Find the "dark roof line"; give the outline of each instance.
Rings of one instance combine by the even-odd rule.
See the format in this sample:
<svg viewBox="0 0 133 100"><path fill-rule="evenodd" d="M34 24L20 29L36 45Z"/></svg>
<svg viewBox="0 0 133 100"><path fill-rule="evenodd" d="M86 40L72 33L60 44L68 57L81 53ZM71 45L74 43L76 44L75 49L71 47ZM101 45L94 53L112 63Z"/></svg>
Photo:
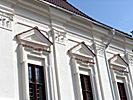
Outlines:
<svg viewBox="0 0 133 100"><path fill-rule="evenodd" d="M50 3L51 3L64 9L74 13L88 19L102 25L111 29L115 29L116 31L121 33L127 37L130 37L132 40L132 35L129 34L119 30L107 25L100 22L90 17L75 7L69 3L68 4L67 0L42 0Z"/></svg>

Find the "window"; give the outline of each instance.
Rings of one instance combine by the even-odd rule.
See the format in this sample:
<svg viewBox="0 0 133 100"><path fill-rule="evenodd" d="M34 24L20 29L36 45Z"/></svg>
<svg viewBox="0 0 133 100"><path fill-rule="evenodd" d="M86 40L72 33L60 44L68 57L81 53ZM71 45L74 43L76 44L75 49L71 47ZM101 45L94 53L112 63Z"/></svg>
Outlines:
<svg viewBox="0 0 133 100"><path fill-rule="evenodd" d="M29 90L30 100L45 100L45 84L44 79L43 66L34 65L32 64L28 64L28 68L29 80Z"/></svg>
<svg viewBox="0 0 133 100"><path fill-rule="evenodd" d="M131 74L129 70L129 67L128 62L127 62L123 59L125 58L119 55L121 54L115 54L114 56L109 59L109 61L111 73L113 83L114 89L116 100L133 100L132 85L132 80L130 76Z"/></svg>
<svg viewBox="0 0 133 100"><path fill-rule="evenodd" d="M53 100L54 96L53 89L53 79L52 81L53 75L51 70L47 70L50 68L51 65L50 56L51 51L50 53L51 44L52 45L54 44L47 38L46 33L47 32L43 32L37 27L33 27L35 28L30 29L16 35L17 41L18 39L18 44L20 52L20 65L22 69L22 87L20 87L24 89L18 89L23 92L22 100ZM45 74L44 72L45 70ZM45 78L45 82L44 80Z"/></svg>
<svg viewBox="0 0 133 100"><path fill-rule="evenodd" d="M93 100L92 90L91 87L90 76L80 74L81 84L83 96L83 100Z"/></svg>
<svg viewBox="0 0 133 100"><path fill-rule="evenodd" d="M124 86L124 83L117 82L118 87L121 100L127 100L126 94Z"/></svg>
<svg viewBox="0 0 133 100"><path fill-rule="evenodd" d="M101 90L100 89L100 85L98 81L97 83L98 75L99 74L94 75L94 73L97 73L97 71L95 67L96 66L95 61L96 61L95 59L96 55L93 52L89 47L89 46L84 43L86 42L82 42L80 43L79 43L68 50L69 53L71 58L70 61L72 62L70 62L73 67L72 66L73 70L73 76L74 74L73 83L75 84L74 89L75 99L78 100L98 100L96 99L100 98L101 93L97 91ZM94 92L95 94L91 93Z"/></svg>

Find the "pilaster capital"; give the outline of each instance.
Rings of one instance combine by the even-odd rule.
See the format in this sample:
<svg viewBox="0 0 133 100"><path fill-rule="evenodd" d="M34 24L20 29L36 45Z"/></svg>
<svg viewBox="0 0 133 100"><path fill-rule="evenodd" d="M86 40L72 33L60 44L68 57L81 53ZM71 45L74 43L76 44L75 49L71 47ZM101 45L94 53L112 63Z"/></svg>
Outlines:
<svg viewBox="0 0 133 100"><path fill-rule="evenodd" d="M11 29L13 20L13 14L8 13L3 11L0 9L0 27L7 29Z"/></svg>
<svg viewBox="0 0 133 100"><path fill-rule="evenodd" d="M133 55L127 54L129 64L133 66Z"/></svg>
<svg viewBox="0 0 133 100"><path fill-rule="evenodd" d="M56 31L58 30L53 30L54 38L56 43L65 44L66 44L66 32Z"/></svg>
<svg viewBox="0 0 133 100"><path fill-rule="evenodd" d="M104 57L105 46L104 45L100 45L95 43L94 45L96 52L97 55L103 57Z"/></svg>

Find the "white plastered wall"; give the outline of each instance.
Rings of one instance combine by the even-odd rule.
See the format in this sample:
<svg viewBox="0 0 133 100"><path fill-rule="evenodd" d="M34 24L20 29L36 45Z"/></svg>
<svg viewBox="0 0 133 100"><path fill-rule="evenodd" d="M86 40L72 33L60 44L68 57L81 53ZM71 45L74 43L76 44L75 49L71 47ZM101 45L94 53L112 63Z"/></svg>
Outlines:
<svg viewBox="0 0 133 100"><path fill-rule="evenodd" d="M18 47L17 40L15 40L15 38L16 34L20 33L29 29L32 27L38 26L42 31L43 32L44 31L48 32L50 40L54 38L55 38L52 34L51 30L54 28L58 30L60 34L60 32L66 34L60 35L64 37L66 36L67 40L65 40L65 43L61 41L58 41L58 43L55 43L55 49L51 49L52 52L51 57L51 62L53 73L54 79L53 77L54 91L54 96L55 100L75 100L74 93L75 84L77 84L78 83L73 83L72 79L71 66L69 62L70 58L67 53L67 49L68 50L74 45L79 42L85 41L89 46L93 47L93 44L97 43L101 45L106 44L108 40L110 37L109 31L111 31L95 25L87 21L73 15L63 12L65 11L58 10L55 8L49 7L48 5L44 5L36 2L36 1L32 2L28 1L32 4L29 6L24 5L20 3L11 5L10 6L13 10L14 18L13 23L12 30L0 27L1 36L0 38L1 48L1 52L0 52L2 56L0 57L1 71L0 75L4 77L0 77L3 81L1 86L0 87L1 89L0 98L7 100L23 100L22 91L21 75L19 75L21 71L20 70L21 65L20 64L20 52L18 52ZM112 100L111 90L110 86L104 57L101 57L103 56L97 54L96 60L95 70L98 70L95 72L97 75L96 80L99 87L98 92L100 92L98 97L102 100ZM132 41L131 39L128 39L121 35L117 35L111 46L113 49L108 48L111 52L111 56L107 55L109 59L112 55L112 54L116 54L119 53L124 55L124 54L128 53L132 56L131 50L133 46ZM7 3L3 0L5 4L1 6L9 7L10 2ZM133 67L130 63L131 73L132 80L133 70L132 72ZM9 79L10 83L6 81L7 77ZM36 7L37 4L42 6ZM26 2L26 0L24 1L22 0L22 2ZM62 37L58 38L56 39L61 39ZM47 34L43 33L47 36L48 38ZM57 69L58 71L58 76L57 73ZM27 59L27 61L31 61L29 60ZM121 40L119 39L122 38ZM13 42L13 47L12 45ZM94 50L96 49L95 47Z"/></svg>

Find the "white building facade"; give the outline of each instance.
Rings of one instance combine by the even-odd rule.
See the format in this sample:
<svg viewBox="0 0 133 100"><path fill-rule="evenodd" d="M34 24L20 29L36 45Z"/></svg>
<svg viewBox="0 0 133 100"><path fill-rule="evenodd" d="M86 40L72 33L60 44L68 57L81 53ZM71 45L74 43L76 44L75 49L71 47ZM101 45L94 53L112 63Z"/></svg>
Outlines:
<svg viewBox="0 0 133 100"><path fill-rule="evenodd" d="M133 40L132 36L128 34L101 23L93 19L81 12L77 9L71 5L65 0L45 0L0 0L0 41L1 45L0 54L0 77L1 81L0 86L0 100L133 100Z"/></svg>

